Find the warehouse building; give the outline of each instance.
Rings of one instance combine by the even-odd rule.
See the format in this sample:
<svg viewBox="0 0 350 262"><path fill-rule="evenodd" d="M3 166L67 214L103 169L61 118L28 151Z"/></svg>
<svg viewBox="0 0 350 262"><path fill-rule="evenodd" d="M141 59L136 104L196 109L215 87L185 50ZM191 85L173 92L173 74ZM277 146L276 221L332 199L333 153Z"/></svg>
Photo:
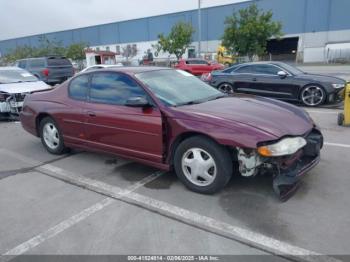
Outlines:
<svg viewBox="0 0 350 262"><path fill-rule="evenodd" d="M266 10L272 10L274 19L282 22L284 35L282 41L271 40L268 44L268 51L272 59L296 60L307 63L314 62L342 62L350 60L350 24L349 20L350 0L255 0L253 1L244 1L234 4L204 8L201 11L201 47L202 55L209 54L215 54L224 30L224 23L225 17L255 2L259 8ZM182 12L143 18L63 31L30 36L0 41L0 54L5 54L15 47L26 45L37 46L41 36L45 36L49 39L61 41L65 45L77 42L83 42L88 43L92 50L113 52L117 54L116 59L125 59L121 53L125 48L129 48L133 54L132 60L140 60L149 51L154 52L151 45L156 43L158 34L163 33L167 34L175 23L179 21L191 22L194 28L198 28L198 10L191 10ZM193 36L193 43L186 53L186 56L193 56L197 51L198 29ZM161 59L169 56L166 54L155 54L155 59ZM90 54L89 59L95 59Z"/></svg>

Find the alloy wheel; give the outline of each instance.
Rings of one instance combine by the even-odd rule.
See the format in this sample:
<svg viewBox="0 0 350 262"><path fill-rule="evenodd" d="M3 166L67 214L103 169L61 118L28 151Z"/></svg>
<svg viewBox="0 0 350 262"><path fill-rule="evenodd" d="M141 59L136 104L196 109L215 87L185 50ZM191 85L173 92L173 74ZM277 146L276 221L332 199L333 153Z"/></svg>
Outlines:
<svg viewBox="0 0 350 262"><path fill-rule="evenodd" d="M324 99L325 94L321 87L315 86L309 86L305 88L304 88L301 95L301 100L302 98L303 103L309 106L316 106L322 103Z"/></svg>
<svg viewBox="0 0 350 262"><path fill-rule="evenodd" d="M58 131L55 125L54 124L49 122L50 123L46 123L43 128L43 136L45 143L50 149L55 150L59 145L60 140Z"/></svg>
<svg viewBox="0 0 350 262"><path fill-rule="evenodd" d="M221 84L218 88L218 90L224 93L231 94L235 93L234 92L234 90L232 86L232 85L225 83L223 84Z"/></svg>

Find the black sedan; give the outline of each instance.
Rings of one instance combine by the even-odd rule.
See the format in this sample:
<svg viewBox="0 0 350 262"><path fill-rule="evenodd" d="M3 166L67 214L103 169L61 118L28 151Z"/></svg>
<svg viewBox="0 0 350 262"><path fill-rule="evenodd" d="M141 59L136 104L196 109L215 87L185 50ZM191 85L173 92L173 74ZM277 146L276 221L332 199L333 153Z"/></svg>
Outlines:
<svg viewBox="0 0 350 262"><path fill-rule="evenodd" d="M269 97L278 99L302 102L305 106L317 106L326 103L333 103L339 101L346 82L342 79L334 77L322 75L310 74L304 72L288 64L280 62L256 62L252 63L246 63L233 66L221 71L216 71L202 77L202 79L223 92L228 93L246 93Z"/></svg>

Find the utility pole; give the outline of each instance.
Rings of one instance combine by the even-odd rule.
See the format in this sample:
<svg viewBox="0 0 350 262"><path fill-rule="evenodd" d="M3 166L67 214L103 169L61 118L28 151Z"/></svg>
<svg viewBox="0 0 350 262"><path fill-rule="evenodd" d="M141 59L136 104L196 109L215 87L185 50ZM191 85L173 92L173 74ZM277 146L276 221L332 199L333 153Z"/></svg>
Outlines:
<svg viewBox="0 0 350 262"><path fill-rule="evenodd" d="M200 57L201 53L201 0L198 0L198 57Z"/></svg>

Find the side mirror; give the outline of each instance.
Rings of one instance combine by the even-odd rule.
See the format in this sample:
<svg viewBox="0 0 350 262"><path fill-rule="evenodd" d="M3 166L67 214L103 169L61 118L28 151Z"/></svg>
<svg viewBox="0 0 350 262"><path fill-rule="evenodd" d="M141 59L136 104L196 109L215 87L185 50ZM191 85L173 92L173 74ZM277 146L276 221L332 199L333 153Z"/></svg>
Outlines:
<svg viewBox="0 0 350 262"><path fill-rule="evenodd" d="M133 97L129 98L126 102L125 105L131 107L147 107L151 106L151 105L148 100L144 97Z"/></svg>
<svg viewBox="0 0 350 262"><path fill-rule="evenodd" d="M284 71L280 71L276 74L281 78L283 78L287 77L287 73Z"/></svg>

